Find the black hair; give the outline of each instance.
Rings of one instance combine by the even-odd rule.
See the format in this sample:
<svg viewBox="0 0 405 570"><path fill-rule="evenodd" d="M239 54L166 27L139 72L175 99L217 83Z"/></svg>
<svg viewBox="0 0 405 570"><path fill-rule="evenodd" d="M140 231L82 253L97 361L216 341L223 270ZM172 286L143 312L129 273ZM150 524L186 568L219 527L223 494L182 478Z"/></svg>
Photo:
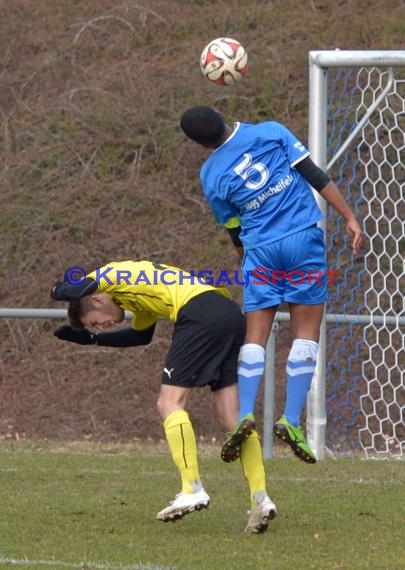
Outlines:
<svg viewBox="0 0 405 570"><path fill-rule="evenodd" d="M85 316L86 312L93 308L93 304L91 296L86 296L79 299L69 301L68 313L68 317L71 325L74 329L79 330L85 328L82 319Z"/></svg>
<svg viewBox="0 0 405 570"><path fill-rule="evenodd" d="M191 139L204 146L214 148L220 145L223 141L226 130L226 123L220 114L210 107L204 106L194 106L185 111L182 116L180 122L180 126L184 133Z"/></svg>

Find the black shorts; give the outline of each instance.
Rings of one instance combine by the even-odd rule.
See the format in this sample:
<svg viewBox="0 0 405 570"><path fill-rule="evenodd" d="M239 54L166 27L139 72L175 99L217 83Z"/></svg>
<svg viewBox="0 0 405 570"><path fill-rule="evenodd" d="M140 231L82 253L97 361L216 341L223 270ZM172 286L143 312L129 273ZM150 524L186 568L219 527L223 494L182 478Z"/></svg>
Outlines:
<svg viewBox="0 0 405 570"><path fill-rule="evenodd" d="M180 310L174 328L171 346L168 353L162 378L162 384L192 388L209 385L213 391L226 387L237 382L237 362L240 348L243 343L245 334L245 322L240 307L233 301L214 291L210 291L197 296L192 299Z"/></svg>

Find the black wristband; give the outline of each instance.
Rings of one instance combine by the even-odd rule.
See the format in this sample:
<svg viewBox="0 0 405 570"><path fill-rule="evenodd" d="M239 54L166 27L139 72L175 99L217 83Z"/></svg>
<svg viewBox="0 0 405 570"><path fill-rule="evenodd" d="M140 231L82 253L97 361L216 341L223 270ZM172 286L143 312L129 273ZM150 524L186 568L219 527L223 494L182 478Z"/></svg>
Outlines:
<svg viewBox="0 0 405 570"><path fill-rule="evenodd" d="M243 247L243 245L240 239L241 228L239 225L238 227L230 228L226 228L230 236L232 242L235 247Z"/></svg>

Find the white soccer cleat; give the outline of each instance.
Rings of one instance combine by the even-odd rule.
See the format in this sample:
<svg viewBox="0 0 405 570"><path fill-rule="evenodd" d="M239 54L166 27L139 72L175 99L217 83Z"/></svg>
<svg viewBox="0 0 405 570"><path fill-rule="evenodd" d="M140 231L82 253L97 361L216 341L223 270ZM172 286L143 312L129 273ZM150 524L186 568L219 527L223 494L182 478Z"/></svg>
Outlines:
<svg viewBox="0 0 405 570"><path fill-rule="evenodd" d="M173 522L192 512L201 510L208 507L210 503L210 497L203 488L199 492L187 494L182 492L176 495L176 496L169 506L157 513L156 518L164 522Z"/></svg>
<svg viewBox="0 0 405 570"><path fill-rule="evenodd" d="M266 495L257 506L250 511L249 518L247 525L245 529L245 532L257 533L258 534L265 532L267 529L270 521L274 519L277 515L277 510L275 505L272 501L268 495Z"/></svg>

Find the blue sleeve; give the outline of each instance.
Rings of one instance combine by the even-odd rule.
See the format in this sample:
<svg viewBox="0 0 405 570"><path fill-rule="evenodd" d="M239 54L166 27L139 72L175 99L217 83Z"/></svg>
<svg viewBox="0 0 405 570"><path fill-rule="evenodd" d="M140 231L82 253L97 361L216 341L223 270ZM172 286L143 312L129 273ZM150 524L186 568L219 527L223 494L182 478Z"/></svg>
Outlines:
<svg viewBox="0 0 405 570"><path fill-rule="evenodd" d="M288 128L283 125L276 123L278 132L279 139L281 143L287 158L291 166L294 166L310 154L308 150L296 137Z"/></svg>
<svg viewBox="0 0 405 570"><path fill-rule="evenodd" d="M217 223L224 225L230 218L239 217L239 214L233 205L224 198L223 199L214 184L210 183L204 174L204 169L202 169L200 181L204 194Z"/></svg>
<svg viewBox="0 0 405 570"><path fill-rule="evenodd" d="M230 218L237 217L239 215L233 205L222 199L214 195L211 199L206 194L208 203L217 223L224 225Z"/></svg>

